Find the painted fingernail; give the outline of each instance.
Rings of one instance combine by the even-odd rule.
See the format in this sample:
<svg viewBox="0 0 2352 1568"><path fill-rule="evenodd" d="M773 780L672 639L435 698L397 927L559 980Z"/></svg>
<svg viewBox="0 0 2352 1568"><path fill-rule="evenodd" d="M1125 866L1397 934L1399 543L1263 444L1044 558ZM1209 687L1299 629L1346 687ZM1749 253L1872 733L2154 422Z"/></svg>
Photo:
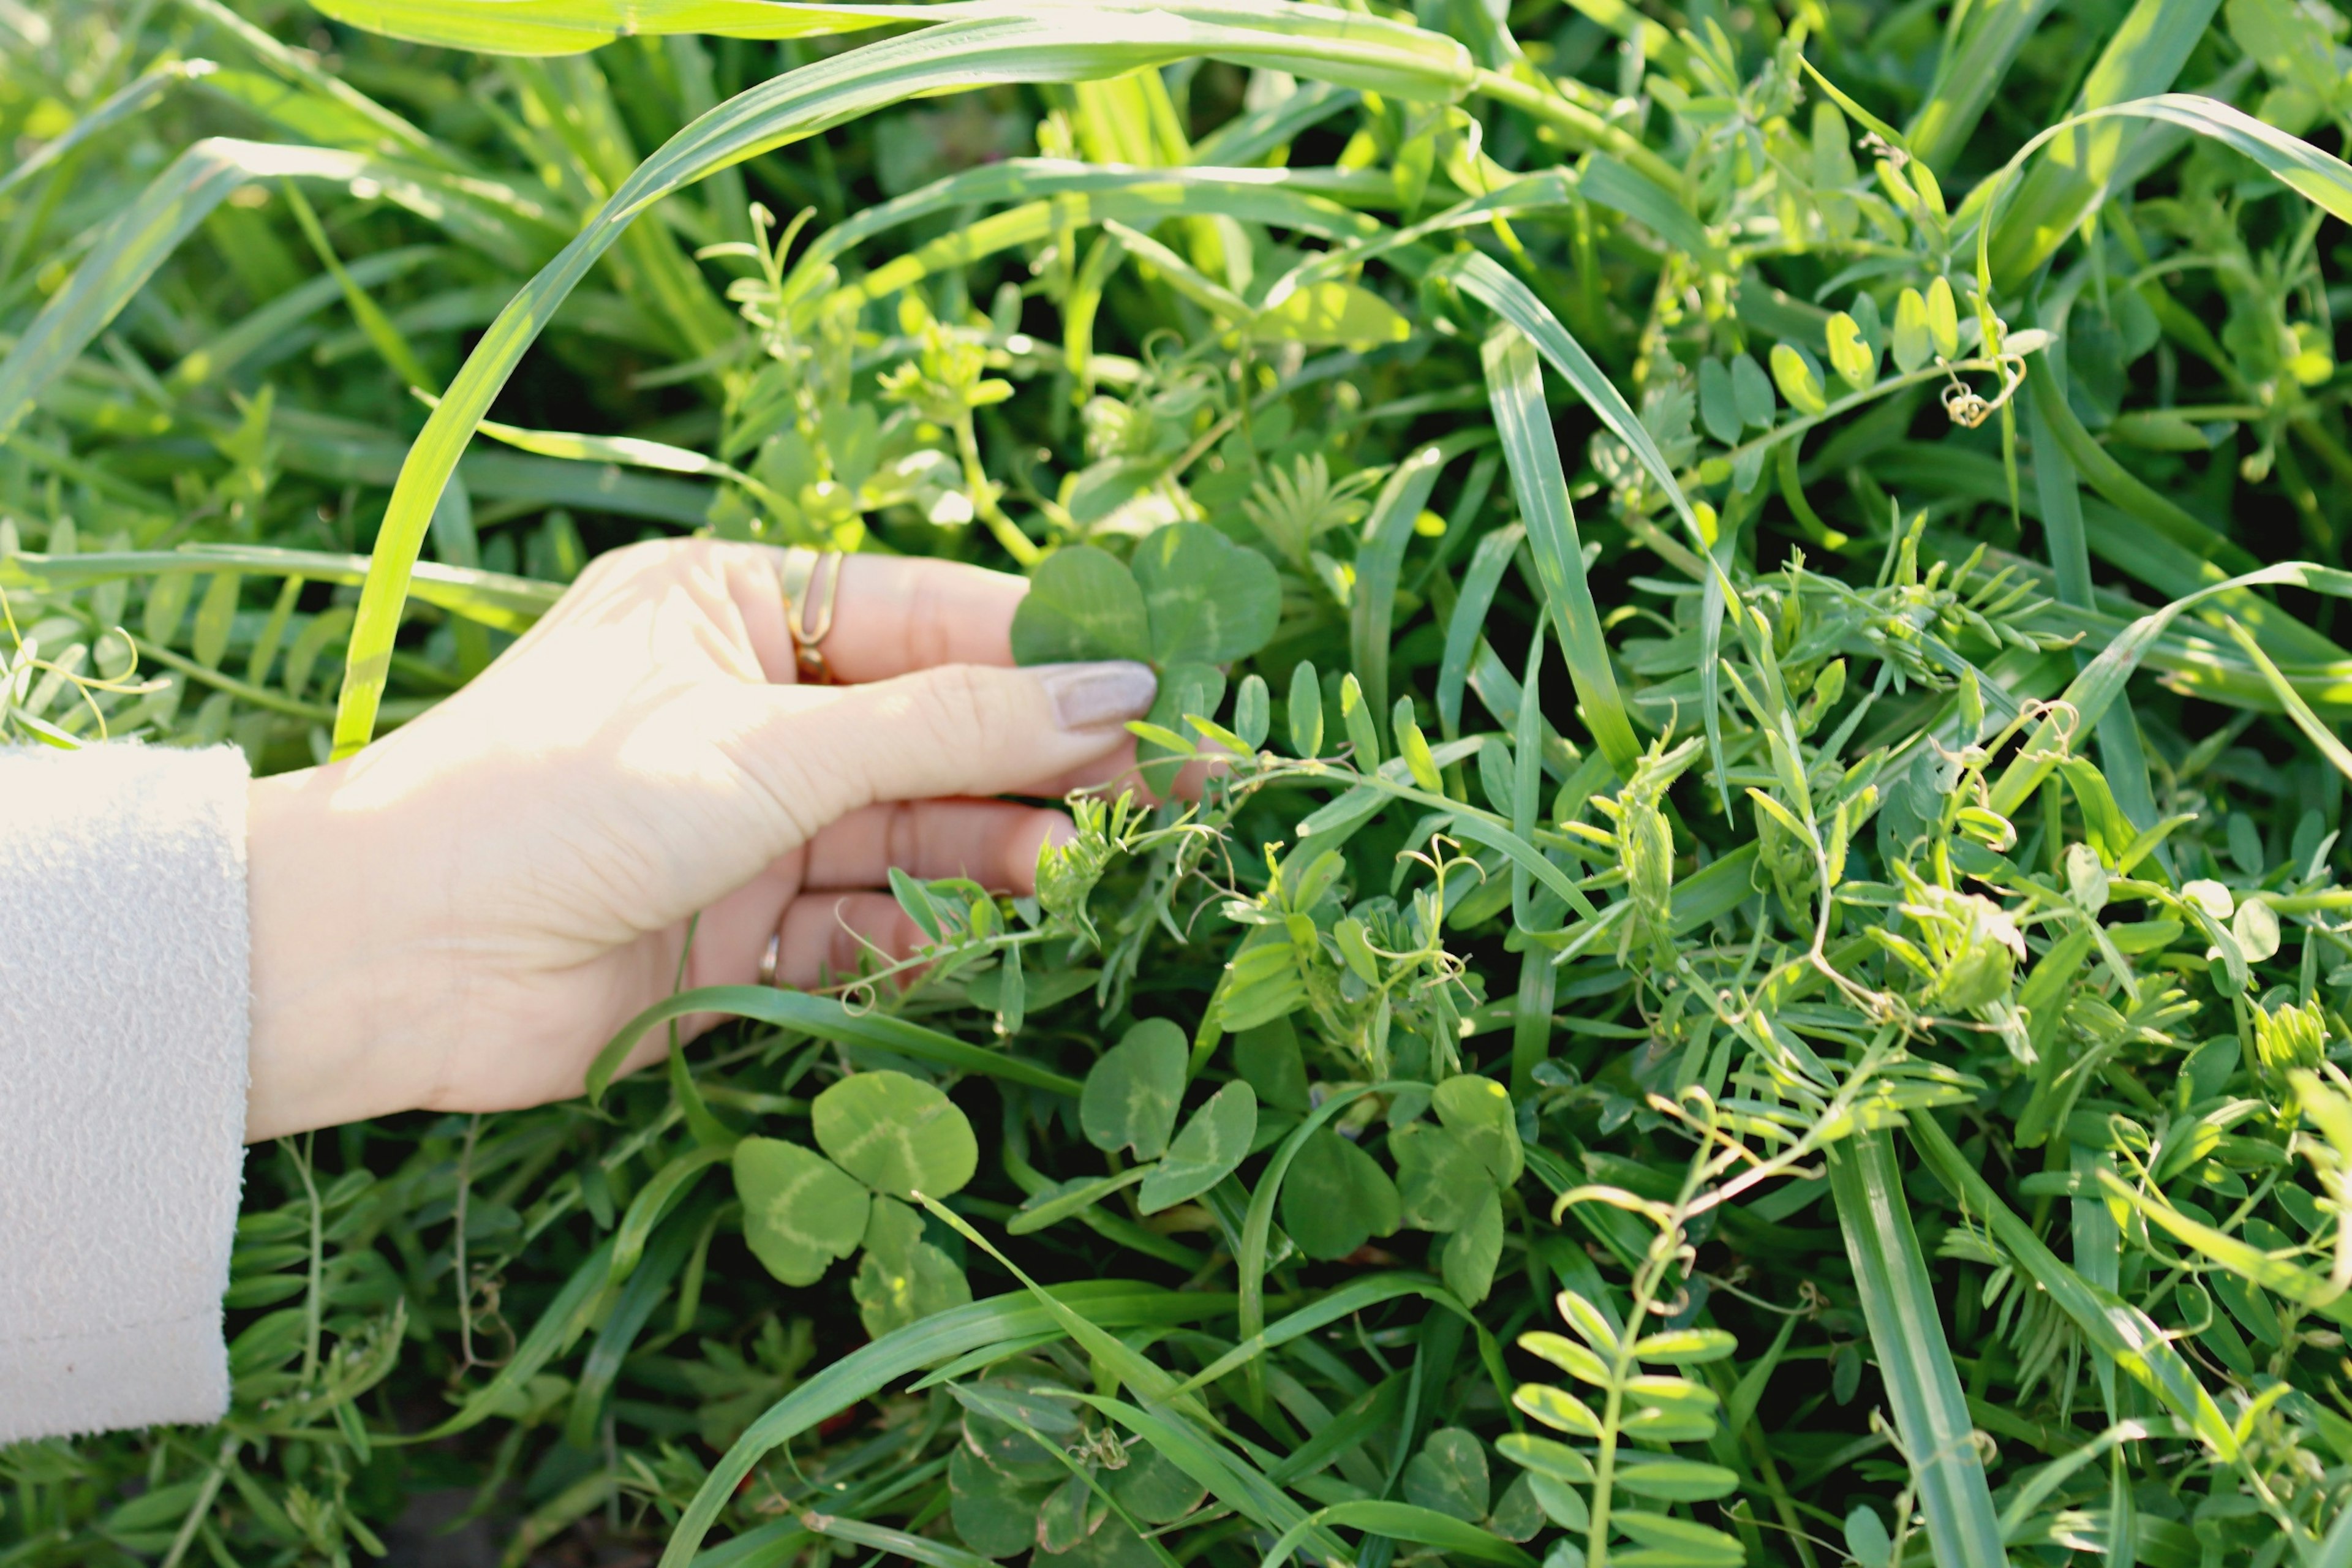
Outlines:
<svg viewBox="0 0 2352 1568"><path fill-rule="evenodd" d="M1094 729L1143 717L1151 708L1157 693L1157 678L1149 667L1134 661L1099 661L1039 667L1037 674L1053 708L1056 723L1066 731Z"/></svg>

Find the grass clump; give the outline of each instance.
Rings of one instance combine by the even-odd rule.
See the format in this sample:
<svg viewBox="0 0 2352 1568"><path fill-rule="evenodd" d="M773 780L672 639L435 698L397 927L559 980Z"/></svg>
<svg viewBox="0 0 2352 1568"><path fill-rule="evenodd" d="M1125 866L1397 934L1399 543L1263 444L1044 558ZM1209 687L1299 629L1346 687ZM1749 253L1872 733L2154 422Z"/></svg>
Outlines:
<svg viewBox="0 0 2352 1568"><path fill-rule="evenodd" d="M1233 759L1195 805L1087 800L1032 900L901 880L925 949L824 994L681 995L631 1028L722 1005L743 1017L676 1068L530 1113L364 1124L254 1155L231 1294L236 1406L224 1425L0 1453L0 1563L289 1563L439 1551L421 1521L473 1521L512 1562L1129 1565L1433 1559L1566 1568L2346 1562L2352 952L2343 867L2347 434L2332 277L2348 213L2341 15L2326 5L1467 4L1319 8L1268 1L826 9L111 0L1 7L0 126L18 155L0 182L0 584L11 619L0 721L17 739L236 742L265 769L344 753L462 686L597 552L653 531L939 554L1034 571L1014 645L1024 658L1145 657L1163 673L1141 749L1163 774L1208 746Z"/></svg>

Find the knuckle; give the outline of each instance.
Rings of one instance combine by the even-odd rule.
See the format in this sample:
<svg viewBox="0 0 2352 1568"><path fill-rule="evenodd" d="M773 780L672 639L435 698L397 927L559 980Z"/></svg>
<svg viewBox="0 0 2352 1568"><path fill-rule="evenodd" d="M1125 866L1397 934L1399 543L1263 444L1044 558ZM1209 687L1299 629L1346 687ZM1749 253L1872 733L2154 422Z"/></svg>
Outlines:
<svg viewBox="0 0 2352 1568"><path fill-rule="evenodd" d="M971 665L950 664L935 666L923 676L918 711L936 745L966 742L976 733L992 736L1003 726L1008 706L1002 683L989 678L991 673Z"/></svg>

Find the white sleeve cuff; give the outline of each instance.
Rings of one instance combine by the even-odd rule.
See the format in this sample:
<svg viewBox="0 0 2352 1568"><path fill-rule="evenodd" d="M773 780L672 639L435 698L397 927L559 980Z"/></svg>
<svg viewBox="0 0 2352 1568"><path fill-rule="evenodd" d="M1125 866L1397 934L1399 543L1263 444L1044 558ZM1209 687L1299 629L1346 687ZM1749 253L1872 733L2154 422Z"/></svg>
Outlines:
<svg viewBox="0 0 2352 1568"><path fill-rule="evenodd" d="M226 1411L229 1390L221 1309L241 1186L250 979L245 852L246 760L234 747L192 752L112 743L78 752L0 748L0 1442L166 1423L212 1422Z"/></svg>

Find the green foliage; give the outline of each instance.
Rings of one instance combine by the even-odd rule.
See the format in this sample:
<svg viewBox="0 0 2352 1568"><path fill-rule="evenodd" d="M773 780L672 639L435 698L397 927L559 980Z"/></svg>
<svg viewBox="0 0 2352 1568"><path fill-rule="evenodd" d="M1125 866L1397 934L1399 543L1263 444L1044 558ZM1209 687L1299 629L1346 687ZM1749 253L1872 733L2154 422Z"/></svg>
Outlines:
<svg viewBox="0 0 2352 1568"><path fill-rule="evenodd" d="M2347 25L2316 2L1633 6L1604 0L1319 8L1272 0L909 8L402 0L0 5L0 731L43 744L238 742L264 771L307 765L431 708L524 632L592 554L651 531L937 555L1030 571L1015 656L1151 663L1162 697L1137 734L1150 784L1215 752L1198 800L1082 799L1032 899L894 878L923 944L813 995L732 987L679 994L608 1046L586 1101L482 1119L415 1116L255 1152L227 1298L235 1404L222 1425L0 1451L0 1563L346 1563L383 1547L431 1561L436 1494L511 1563L659 1554L668 1568L905 1557L942 1568L1421 1561L1617 1564L2342 1562L2352 1454L2341 1335L2352 1310L2352 888L2342 876L2352 456L2338 339ZM611 1078L645 1030L702 1011L740 1018L662 1073Z"/></svg>

